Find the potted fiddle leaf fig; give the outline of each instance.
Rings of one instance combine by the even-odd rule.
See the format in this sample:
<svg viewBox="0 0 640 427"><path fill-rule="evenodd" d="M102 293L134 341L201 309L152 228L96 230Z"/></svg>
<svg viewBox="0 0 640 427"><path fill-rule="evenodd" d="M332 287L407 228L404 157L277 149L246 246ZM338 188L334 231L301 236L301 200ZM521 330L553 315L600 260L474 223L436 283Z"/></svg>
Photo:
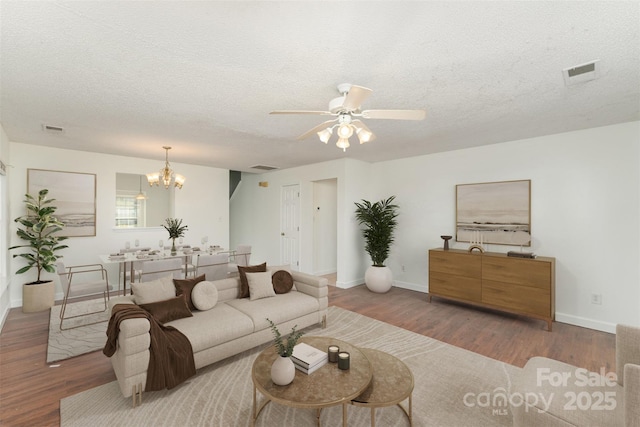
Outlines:
<svg viewBox="0 0 640 427"><path fill-rule="evenodd" d="M182 219L172 218L167 218L163 226L167 231L169 233L169 237L172 241L171 253L174 254L177 252L175 244L175 239L177 238L184 237L184 233L188 230L188 226L182 224Z"/></svg>
<svg viewBox="0 0 640 427"><path fill-rule="evenodd" d="M23 312L27 313L46 310L53 306L55 286L53 280L47 279L42 276L42 272L56 273L56 260L62 257L56 253L68 247L58 243L68 238L57 235L65 225L54 216L57 207L50 204L56 200L47 198L48 190L43 188L38 194L37 198L29 194L25 194L25 203L27 210L27 214L13 220L23 226L17 229L17 235L28 243L9 247L10 250L26 247L27 251L19 254L14 254L13 258L19 257L26 260L27 264L18 270L15 274L23 274L35 267L37 273L36 281L23 284Z"/></svg>
<svg viewBox="0 0 640 427"><path fill-rule="evenodd" d="M363 226L362 232L365 242L365 250L370 256L373 264L367 270L365 274L365 283L369 290L379 293L387 292L391 288L393 281L392 272L384 263L389 255L390 246L394 241L394 232L397 225L398 206L393 203L395 196L387 198L374 203L363 199L361 203L356 203L356 218L359 224Z"/></svg>

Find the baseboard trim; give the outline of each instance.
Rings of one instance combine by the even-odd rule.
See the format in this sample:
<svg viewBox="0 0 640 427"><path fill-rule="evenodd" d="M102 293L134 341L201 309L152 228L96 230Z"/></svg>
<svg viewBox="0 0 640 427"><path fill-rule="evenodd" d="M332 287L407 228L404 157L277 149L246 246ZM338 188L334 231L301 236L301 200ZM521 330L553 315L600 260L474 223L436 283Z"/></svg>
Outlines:
<svg viewBox="0 0 640 427"><path fill-rule="evenodd" d="M397 287L424 293L428 293L428 288L426 284L418 284L407 282L398 281L394 281L394 286Z"/></svg>
<svg viewBox="0 0 640 427"><path fill-rule="evenodd" d="M347 289L355 287L364 284L364 278L360 279L359 279L347 282L339 281L336 282L336 287L344 289Z"/></svg>
<svg viewBox="0 0 640 427"><path fill-rule="evenodd" d="M566 323L571 325L583 327L591 329L615 334L616 324L591 319L578 316L570 315L556 312L555 319L557 322Z"/></svg>

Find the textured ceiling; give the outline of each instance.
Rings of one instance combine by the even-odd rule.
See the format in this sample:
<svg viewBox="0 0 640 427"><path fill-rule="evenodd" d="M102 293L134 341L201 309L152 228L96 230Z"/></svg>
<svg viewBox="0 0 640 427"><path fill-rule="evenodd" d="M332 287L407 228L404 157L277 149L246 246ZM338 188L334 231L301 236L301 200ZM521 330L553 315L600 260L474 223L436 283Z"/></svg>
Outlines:
<svg viewBox="0 0 640 427"><path fill-rule="evenodd" d="M163 145L173 145L169 160L252 172L251 165L260 164L286 168L346 157L372 162L477 146L640 119L640 9L638 1L568 2L313 2L176 2L13 1L0 1L1 46L0 51L0 120L11 141L146 158L164 159ZM325 110L337 94L336 85L345 81L374 89L363 109L427 109L425 121L365 120L378 139L360 146L355 137L346 153L313 137L299 142L295 138L328 118L323 116L269 116L273 109ZM600 78L565 87L562 69L600 59ZM64 127L64 135L44 133L42 124Z"/></svg>

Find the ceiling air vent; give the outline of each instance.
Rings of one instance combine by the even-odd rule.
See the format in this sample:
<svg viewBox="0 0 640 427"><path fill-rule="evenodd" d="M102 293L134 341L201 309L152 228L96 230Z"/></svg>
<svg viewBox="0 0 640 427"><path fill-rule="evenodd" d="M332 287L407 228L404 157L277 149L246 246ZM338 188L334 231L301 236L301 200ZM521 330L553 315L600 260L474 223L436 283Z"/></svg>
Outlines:
<svg viewBox="0 0 640 427"><path fill-rule="evenodd" d="M279 168L271 166L263 165L253 165L255 166L251 166L251 168L256 169L267 171L278 169Z"/></svg>
<svg viewBox="0 0 640 427"><path fill-rule="evenodd" d="M65 133L64 128L57 126L55 126L43 124L41 129L45 132L53 134L57 134L59 135Z"/></svg>
<svg viewBox="0 0 640 427"><path fill-rule="evenodd" d="M595 60L588 63L582 64L567 68L563 69L563 75L566 87L567 86L588 81L593 80L599 77L599 64L600 60Z"/></svg>

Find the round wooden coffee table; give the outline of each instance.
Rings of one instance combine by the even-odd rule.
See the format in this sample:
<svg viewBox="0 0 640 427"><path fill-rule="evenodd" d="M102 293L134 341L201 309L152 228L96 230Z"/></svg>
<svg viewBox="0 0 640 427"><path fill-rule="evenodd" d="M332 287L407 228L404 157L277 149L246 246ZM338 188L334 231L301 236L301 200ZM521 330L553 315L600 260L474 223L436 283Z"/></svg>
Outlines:
<svg viewBox="0 0 640 427"><path fill-rule="evenodd" d="M295 377L292 383L286 386L279 386L272 382L270 373L272 364L278 355L272 345L259 354L253 364L252 371L252 380L254 385L253 396L253 425L267 403L273 402L296 408L310 408L317 409L317 424L320 425L320 410L324 408L341 404L343 408L343 426L347 426L347 405L368 387L372 379L373 369L368 359L360 349L346 342L336 339L325 337L303 337L300 341L327 352L328 345L338 345L341 351L346 351L350 353L350 370L340 370L336 363L328 363L313 373L308 375L296 370ZM258 408L257 395L258 390L265 398Z"/></svg>
<svg viewBox="0 0 640 427"><path fill-rule="evenodd" d="M404 412L408 418L410 426L412 423L412 393L414 386L414 379L411 371L401 360L387 353L375 349L362 348L361 350L369 360L373 368L373 380L365 391L352 401L352 405L371 408L371 426L375 427L375 408L390 406L397 404ZM408 398L408 410L400 403Z"/></svg>

